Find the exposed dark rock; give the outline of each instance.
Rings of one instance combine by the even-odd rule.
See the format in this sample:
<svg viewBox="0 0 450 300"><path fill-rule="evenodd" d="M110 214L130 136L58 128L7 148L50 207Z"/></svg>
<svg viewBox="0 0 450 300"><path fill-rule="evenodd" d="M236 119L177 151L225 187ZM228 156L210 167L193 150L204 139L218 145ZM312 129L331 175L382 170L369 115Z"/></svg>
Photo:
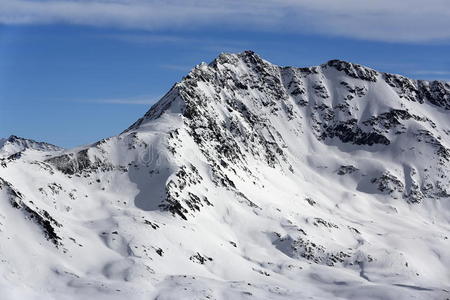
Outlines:
<svg viewBox="0 0 450 300"><path fill-rule="evenodd" d="M351 257L352 253L348 252L340 251L336 252L328 251L325 247L321 245L311 241L305 238L299 237L295 239L288 235L289 236L281 237L274 242L275 246L281 251L290 257L297 259L302 258L313 262L317 264L322 264L330 266L334 266L338 263L343 263L347 259Z"/></svg>
<svg viewBox="0 0 450 300"><path fill-rule="evenodd" d="M343 176L341 175L351 174L358 171L359 169L351 165L342 165L344 166L340 166L337 172L337 174Z"/></svg>
<svg viewBox="0 0 450 300"><path fill-rule="evenodd" d="M207 263L209 261L213 261L213 258L209 257L205 255L201 255L201 254L197 252L196 254L192 255L189 259L194 262L196 263L203 264Z"/></svg>
<svg viewBox="0 0 450 300"><path fill-rule="evenodd" d="M371 180L371 183L376 185L378 190L383 193L388 194L393 194L394 192L403 193L404 189L404 184L395 176L388 171L385 171L382 175L378 177Z"/></svg>
<svg viewBox="0 0 450 300"><path fill-rule="evenodd" d="M83 171L90 172L97 170L107 171L113 169L113 166L97 157L92 161L89 156L88 152L90 148L81 150L76 153L63 154L63 155L50 158L45 161L53 165L60 171L68 175L73 175L78 173L82 173Z"/></svg>
<svg viewBox="0 0 450 300"><path fill-rule="evenodd" d="M360 65L347 62L339 60L330 60L326 65L330 67L334 67L335 68L339 71L343 71L344 72L349 76L353 78L369 81L374 82L378 81L377 80L378 72Z"/></svg>
<svg viewBox="0 0 450 300"><path fill-rule="evenodd" d="M31 207L23 201L24 199L23 194L18 191L8 182L0 178L0 190L4 190L9 196L9 200L11 205L15 208L22 211L27 219L32 220L41 228L46 238L50 241L57 247L61 245L60 241L61 239L56 232L54 226L59 227L63 226L58 222L46 211Z"/></svg>
<svg viewBox="0 0 450 300"><path fill-rule="evenodd" d="M325 137L332 138L336 137L340 139L344 143L352 143L358 145L366 145L371 146L377 144L386 145L390 145L390 140L382 134L375 132L364 132L361 128L357 126L357 119L351 119L349 120L335 123L325 129L325 131L322 136L324 139Z"/></svg>

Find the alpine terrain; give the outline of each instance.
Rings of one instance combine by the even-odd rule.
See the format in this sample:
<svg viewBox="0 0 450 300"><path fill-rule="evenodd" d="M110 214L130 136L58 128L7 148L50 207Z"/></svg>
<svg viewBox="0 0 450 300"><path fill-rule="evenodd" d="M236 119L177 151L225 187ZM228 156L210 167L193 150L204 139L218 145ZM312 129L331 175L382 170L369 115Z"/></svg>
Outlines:
<svg viewBox="0 0 450 300"><path fill-rule="evenodd" d="M67 150L55 146L14 137L1 141L0 182L0 289L1 299L392 299L450 299L450 82L413 80L398 75L383 73L349 62L333 60L319 66L306 68L282 67L267 62L250 50L237 54L221 54L212 62L199 64L143 116L120 134L89 145Z"/></svg>

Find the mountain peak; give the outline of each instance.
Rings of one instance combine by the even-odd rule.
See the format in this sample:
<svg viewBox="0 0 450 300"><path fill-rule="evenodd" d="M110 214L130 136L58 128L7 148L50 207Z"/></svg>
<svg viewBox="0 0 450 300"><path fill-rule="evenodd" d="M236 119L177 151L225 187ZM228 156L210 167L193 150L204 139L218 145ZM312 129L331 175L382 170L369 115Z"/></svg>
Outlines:
<svg viewBox="0 0 450 300"><path fill-rule="evenodd" d="M12 141L20 139L24 140L24 139L19 137L15 135L11 135L8 137L8 141Z"/></svg>
<svg viewBox="0 0 450 300"><path fill-rule="evenodd" d="M127 130L137 128L145 121L157 119L167 110L180 115L189 116L201 106L209 105L205 99L222 99L238 94L244 97L243 102L247 107L248 95L261 94L253 100L264 107L282 105L282 111L299 103L309 103L317 105L331 105L328 100L337 98L333 102L345 107L359 109L349 99L366 96L371 88L366 83L374 84L380 81L387 89L391 89L402 99L407 99L420 103L429 102L439 107L450 108L450 85L440 82L432 82L411 80L405 77L380 72L358 64L336 59L331 60L317 67L300 68L296 67L281 67L266 61L253 51L248 50L240 53L222 53L209 64L203 63L196 67L178 83L140 119ZM337 87L345 89L345 98L338 96ZM221 109L225 108L235 100L222 101ZM393 102L386 105L397 107L392 98L388 98L381 101ZM295 99L296 104L281 104L285 101L289 102L288 98ZM347 111L348 115L359 119L358 113ZM269 106L263 99L272 99ZM336 76L341 76L338 83ZM329 72L334 70L340 73ZM223 93L229 93L226 97Z"/></svg>
<svg viewBox="0 0 450 300"><path fill-rule="evenodd" d="M208 65L213 67L217 67L217 65L232 64L236 64L240 61L246 62L252 64L259 64L263 63L263 59L256 53L253 51L249 50L245 50L245 51L238 53L221 53Z"/></svg>
<svg viewBox="0 0 450 300"><path fill-rule="evenodd" d="M376 83L379 72L365 66L337 59L333 59L322 65L322 67L326 68L331 67L336 69L336 70L345 72L349 76L356 79L368 80Z"/></svg>
<svg viewBox="0 0 450 300"><path fill-rule="evenodd" d="M319 66L307 67L288 67L276 66L280 68L292 68L304 70L312 70L318 67L327 68L333 68L339 71L343 71L349 76L354 78L372 81L376 82L376 78L380 73L373 69L362 65L338 59L333 59ZM255 52L251 50L246 50L239 53L222 53L208 65L215 66L222 64L232 64L236 65L239 61L246 63L248 65L263 65L267 64L277 66L265 60Z"/></svg>

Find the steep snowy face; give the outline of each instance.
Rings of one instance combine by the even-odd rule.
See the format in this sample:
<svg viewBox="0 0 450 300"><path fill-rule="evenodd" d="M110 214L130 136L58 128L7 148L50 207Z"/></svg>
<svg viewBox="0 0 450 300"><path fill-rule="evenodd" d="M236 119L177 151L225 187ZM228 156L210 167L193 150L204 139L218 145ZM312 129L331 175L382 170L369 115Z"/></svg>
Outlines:
<svg viewBox="0 0 450 300"><path fill-rule="evenodd" d="M398 75L386 74L355 64L334 60L318 67L306 68L281 67L270 64L252 52L248 51L240 54L223 54L210 64L201 64L178 84L141 119L131 127L130 131L145 127L167 111L175 111L183 116L184 129L210 164L216 179L221 182L227 182L227 172L236 173L236 167L251 175L252 160L260 161L273 168L278 167L288 172L294 173L293 165L311 154L311 150L320 148L324 153L334 153L337 146L343 153L352 154L353 169L358 169L359 158L371 163L367 166L361 165L358 172L372 175L371 182L359 182L358 187L367 192L377 191L396 195L412 202L419 202L425 194L429 197L447 196L448 179L446 174L450 157L448 138L449 133L450 85L444 82L414 81ZM379 162L394 164L398 170L393 170ZM179 147L171 149L174 155ZM367 152L373 158L367 159ZM358 151L366 152L359 156Z"/></svg>
<svg viewBox="0 0 450 300"><path fill-rule="evenodd" d="M259 299L329 299L412 298L425 299L449 297L450 197L449 184L450 136L450 84L443 82L418 81L334 59L320 66L307 68L281 67L267 62L250 50L239 54L223 54L209 64L201 63L178 83L140 119L121 134L87 146L38 156L25 151L20 158L8 157L0 161L0 253L3 258L0 273L14 283L25 282L40 296L48 294L39 287L52 285L53 294L74 292L90 297L102 296L135 299L158 298L166 299L193 298L245 299L251 295ZM35 273L31 271L36 256L42 260Z"/></svg>
<svg viewBox="0 0 450 300"><path fill-rule="evenodd" d="M30 139L26 139L12 135L6 139L0 139L0 157L4 158L11 155L17 154L28 149L45 152L50 151L59 151L64 150L57 146L43 142L38 142Z"/></svg>

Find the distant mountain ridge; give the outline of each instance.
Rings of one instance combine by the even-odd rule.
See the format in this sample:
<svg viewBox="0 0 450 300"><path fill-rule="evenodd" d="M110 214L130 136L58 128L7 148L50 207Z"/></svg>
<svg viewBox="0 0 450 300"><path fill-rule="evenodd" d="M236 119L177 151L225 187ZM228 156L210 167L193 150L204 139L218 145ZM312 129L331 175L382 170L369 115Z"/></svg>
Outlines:
<svg viewBox="0 0 450 300"><path fill-rule="evenodd" d="M63 148L44 142L40 142L30 139L20 137L12 135L7 138L0 138L0 157L9 156L28 149L31 149L39 151L59 151L63 150Z"/></svg>
<svg viewBox="0 0 450 300"><path fill-rule="evenodd" d="M0 272L17 293L23 292L18 283L25 283L36 297L64 297L71 299L248 299L441 299L450 298L450 131L450 84L442 81L422 81L380 72L357 64L336 60L315 67L301 68L277 66L263 59L251 50L236 54L221 54L212 62L198 65L140 118L122 133L87 146L55 152L42 151L24 152L20 158L2 158L0 170ZM42 290L49 285L53 291Z"/></svg>

